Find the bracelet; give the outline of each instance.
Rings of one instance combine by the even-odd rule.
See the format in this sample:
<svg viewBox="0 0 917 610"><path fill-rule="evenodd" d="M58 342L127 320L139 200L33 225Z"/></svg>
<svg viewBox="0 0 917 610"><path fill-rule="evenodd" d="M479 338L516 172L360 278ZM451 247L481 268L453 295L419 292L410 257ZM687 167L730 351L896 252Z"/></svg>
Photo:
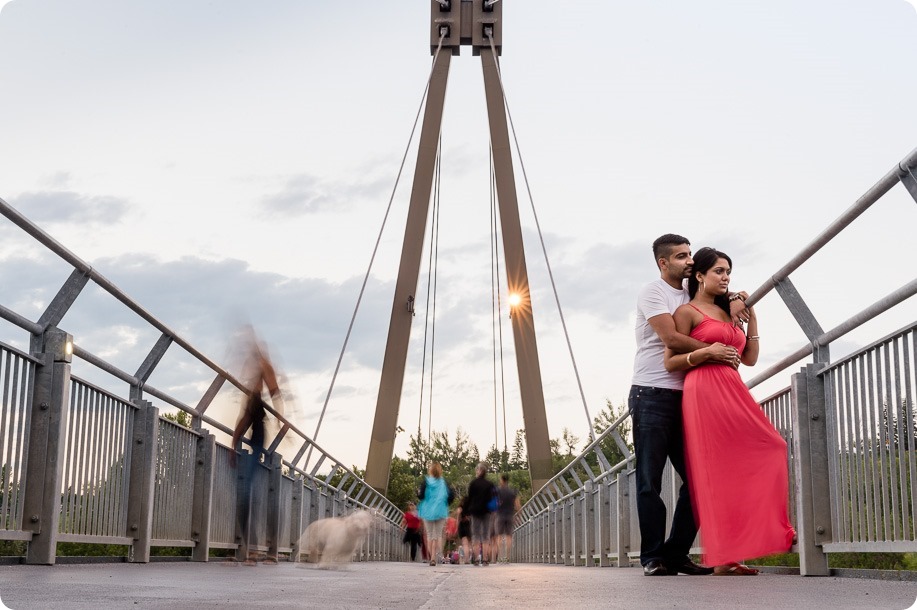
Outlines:
<svg viewBox="0 0 917 610"><path fill-rule="evenodd" d="M757 335L753 335L755 336L748 336L747 339L749 341L758 341L760 337Z"/></svg>
<svg viewBox="0 0 917 610"><path fill-rule="evenodd" d="M688 363L689 367L693 367L694 365L691 361L691 354L694 352L689 352L687 355L687 365Z"/></svg>
<svg viewBox="0 0 917 610"><path fill-rule="evenodd" d="M740 293L736 293L729 297L729 302L731 302L737 300L741 300L744 302L745 299L742 297Z"/></svg>

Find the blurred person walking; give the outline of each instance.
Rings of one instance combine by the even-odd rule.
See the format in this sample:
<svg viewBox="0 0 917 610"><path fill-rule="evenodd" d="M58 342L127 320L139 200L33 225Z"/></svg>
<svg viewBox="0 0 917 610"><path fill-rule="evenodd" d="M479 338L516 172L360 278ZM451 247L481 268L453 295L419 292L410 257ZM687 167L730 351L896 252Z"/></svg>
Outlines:
<svg viewBox="0 0 917 610"><path fill-rule="evenodd" d="M417 512L417 506L410 501L406 506L402 523L402 527L405 531L403 541L403 543L410 545L410 561L415 563L418 547L422 547L422 524Z"/></svg>
<svg viewBox="0 0 917 610"><path fill-rule="evenodd" d="M443 531L446 519L449 515L449 505L452 499L453 492L442 477L442 467L438 462L434 462L429 466L428 473L417 495L421 501L418 507L418 513L424 524L424 534L430 559L430 565L435 566L438 559L442 559L443 543Z"/></svg>
<svg viewBox="0 0 917 610"><path fill-rule="evenodd" d="M492 525L491 504L495 494L495 486L490 480L486 478L489 468L488 464L481 462L476 466L476 478L469 483L467 498L468 498L468 513L471 518L472 554L478 554L478 561L475 565L487 565L491 552Z"/></svg>
<svg viewBox="0 0 917 610"><path fill-rule="evenodd" d="M500 483L496 490L497 509L494 515L493 561L500 561L501 546L504 550L503 561L508 563L511 552L515 513L521 509L517 491L509 486L509 477L506 473L500 475Z"/></svg>
<svg viewBox="0 0 917 610"><path fill-rule="evenodd" d="M274 368L267 355L266 349L258 340L253 330L248 326L245 340L249 343L247 360L243 373L243 381L250 390L245 397L239 419L233 433L231 450L229 454L230 466L237 469L239 452L242 461L237 480L237 530L241 540L236 559L244 559L245 565L255 565L257 556L250 548L251 542L250 538L252 506L260 503L263 498L253 497L252 493L255 474L265 451L265 425L269 409L262 396L263 391L266 386L275 411L282 414L283 402ZM252 452L241 452L240 442L248 430L252 430L248 441ZM266 564L277 565L276 554L263 559Z"/></svg>

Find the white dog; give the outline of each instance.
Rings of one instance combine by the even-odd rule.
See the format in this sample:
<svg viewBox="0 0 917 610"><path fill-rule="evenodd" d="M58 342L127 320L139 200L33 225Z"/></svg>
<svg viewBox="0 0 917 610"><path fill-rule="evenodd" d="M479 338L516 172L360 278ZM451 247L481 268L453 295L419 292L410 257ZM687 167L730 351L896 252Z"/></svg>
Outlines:
<svg viewBox="0 0 917 610"><path fill-rule="evenodd" d="M303 533L300 546L301 551L308 553L310 562L317 563L319 568L328 568L340 564L350 562L354 553L362 541L366 538L374 519L373 515L366 511L356 511L346 517L320 519L310 524Z"/></svg>

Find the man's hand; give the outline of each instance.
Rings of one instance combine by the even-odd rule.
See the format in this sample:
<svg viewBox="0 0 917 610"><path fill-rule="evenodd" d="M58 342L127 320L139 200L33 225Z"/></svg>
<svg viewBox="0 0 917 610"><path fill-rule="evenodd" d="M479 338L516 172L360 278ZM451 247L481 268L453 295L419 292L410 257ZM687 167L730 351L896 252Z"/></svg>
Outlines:
<svg viewBox="0 0 917 610"><path fill-rule="evenodd" d="M745 291L730 294L730 315L733 322L736 325L744 324L750 319L750 313L744 302L749 296Z"/></svg>

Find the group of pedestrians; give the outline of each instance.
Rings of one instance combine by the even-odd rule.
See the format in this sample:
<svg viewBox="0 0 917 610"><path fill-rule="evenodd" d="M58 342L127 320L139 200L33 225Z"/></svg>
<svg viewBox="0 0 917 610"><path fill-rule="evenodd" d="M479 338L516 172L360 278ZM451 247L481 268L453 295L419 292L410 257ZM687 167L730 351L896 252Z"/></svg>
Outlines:
<svg viewBox="0 0 917 610"><path fill-rule="evenodd" d="M638 297L636 327L637 351L628 405L632 417L636 464L637 508L641 538L640 561L646 575L755 575L758 571L741 563L745 559L789 551L796 536L788 516L787 445L748 391L738 372L739 365L755 365L760 348L755 309L746 306L747 293L729 291L732 259L714 248L702 248L692 256L688 239L668 233L654 241L653 252L661 277L643 288ZM666 507L661 497L662 473L668 459L682 480L668 538L666 534ZM694 563L688 555L699 528L702 536L703 561L714 567Z"/></svg>
<svg viewBox="0 0 917 610"><path fill-rule="evenodd" d="M487 478L489 467L484 461L477 465L474 479L469 483L467 491L451 517L449 507L455 497L454 491L443 479L441 465L434 462L429 466L428 473L418 491L419 505L407 504L403 523L405 544L410 544L411 562L416 561L418 547L425 549L424 557L431 566L440 563L467 563L482 566L498 561L501 556L507 561L511 550L515 514L520 508L517 491L510 486L507 474L501 475L499 487ZM447 536L462 547L448 556L443 552Z"/></svg>

